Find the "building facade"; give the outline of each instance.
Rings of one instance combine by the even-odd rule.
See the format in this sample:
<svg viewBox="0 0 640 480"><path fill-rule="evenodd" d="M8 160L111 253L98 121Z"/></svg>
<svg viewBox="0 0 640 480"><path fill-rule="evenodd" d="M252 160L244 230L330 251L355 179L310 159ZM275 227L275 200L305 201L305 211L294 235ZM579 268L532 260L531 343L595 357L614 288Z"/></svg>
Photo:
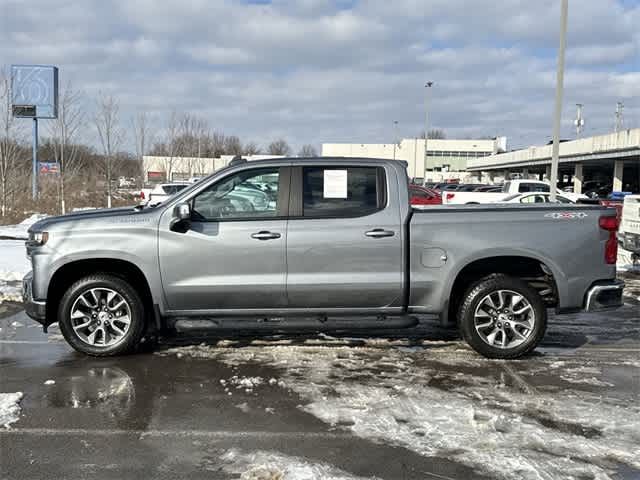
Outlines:
<svg viewBox="0 0 640 480"><path fill-rule="evenodd" d="M425 140L416 138L402 139L399 143L379 144L327 143L322 145L322 156L349 157L366 157L402 160L408 162L408 175L413 178L423 178L434 181L439 181L445 178L453 178L457 175L446 175L449 173L466 172L469 161L501 152L506 150L506 137L499 137L492 139L461 140L455 139L428 139L426 144L427 154L425 158Z"/></svg>

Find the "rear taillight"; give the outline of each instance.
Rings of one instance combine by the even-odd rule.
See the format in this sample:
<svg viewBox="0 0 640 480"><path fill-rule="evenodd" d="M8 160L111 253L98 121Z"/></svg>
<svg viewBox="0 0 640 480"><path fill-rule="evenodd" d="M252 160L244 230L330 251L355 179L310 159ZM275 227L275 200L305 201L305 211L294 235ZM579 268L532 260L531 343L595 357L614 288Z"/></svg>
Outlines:
<svg viewBox="0 0 640 480"><path fill-rule="evenodd" d="M140 193L140 197L143 201L145 199L145 195L143 191L141 191Z"/></svg>
<svg viewBox="0 0 640 480"><path fill-rule="evenodd" d="M447 202L451 200L455 197L455 193L448 193L447 192L446 197Z"/></svg>
<svg viewBox="0 0 640 480"><path fill-rule="evenodd" d="M599 218L599 224L600 228L609 232L609 237L605 245L605 262L608 264L616 264L617 258L618 243L617 241L616 234L619 224L618 220L616 216L603 216Z"/></svg>

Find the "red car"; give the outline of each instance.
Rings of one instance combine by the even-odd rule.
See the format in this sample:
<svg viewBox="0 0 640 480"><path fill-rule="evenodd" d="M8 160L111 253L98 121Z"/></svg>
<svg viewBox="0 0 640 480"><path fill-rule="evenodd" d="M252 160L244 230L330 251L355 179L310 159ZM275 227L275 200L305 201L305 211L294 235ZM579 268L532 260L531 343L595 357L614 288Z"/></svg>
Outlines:
<svg viewBox="0 0 640 480"><path fill-rule="evenodd" d="M421 186L415 185L409 185L410 199L410 205L438 205L442 204L442 198L439 192Z"/></svg>

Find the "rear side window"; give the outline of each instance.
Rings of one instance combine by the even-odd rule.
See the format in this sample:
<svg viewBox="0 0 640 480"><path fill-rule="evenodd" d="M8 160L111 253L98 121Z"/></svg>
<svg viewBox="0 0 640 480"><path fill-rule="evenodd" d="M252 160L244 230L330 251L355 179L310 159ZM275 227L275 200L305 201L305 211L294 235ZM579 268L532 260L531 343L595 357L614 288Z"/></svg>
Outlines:
<svg viewBox="0 0 640 480"><path fill-rule="evenodd" d="M164 193L168 195L172 195L184 189L188 185L167 185L162 187L164 191Z"/></svg>
<svg viewBox="0 0 640 480"><path fill-rule="evenodd" d="M354 217L368 215L384 208L385 199L386 195L384 169L377 167L312 167L304 167L302 172L303 208L303 217Z"/></svg>
<svg viewBox="0 0 640 480"><path fill-rule="evenodd" d="M519 186L519 193L534 192L549 192L551 188L547 185L539 183L521 183Z"/></svg>

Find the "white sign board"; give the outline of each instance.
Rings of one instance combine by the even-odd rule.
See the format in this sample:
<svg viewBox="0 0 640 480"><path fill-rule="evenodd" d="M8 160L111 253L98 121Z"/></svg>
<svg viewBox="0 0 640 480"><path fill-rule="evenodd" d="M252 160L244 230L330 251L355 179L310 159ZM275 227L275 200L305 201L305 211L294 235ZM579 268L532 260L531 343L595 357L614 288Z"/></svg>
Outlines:
<svg viewBox="0 0 640 480"><path fill-rule="evenodd" d="M347 170L324 170L324 192L323 194L324 198L338 198L347 199Z"/></svg>

